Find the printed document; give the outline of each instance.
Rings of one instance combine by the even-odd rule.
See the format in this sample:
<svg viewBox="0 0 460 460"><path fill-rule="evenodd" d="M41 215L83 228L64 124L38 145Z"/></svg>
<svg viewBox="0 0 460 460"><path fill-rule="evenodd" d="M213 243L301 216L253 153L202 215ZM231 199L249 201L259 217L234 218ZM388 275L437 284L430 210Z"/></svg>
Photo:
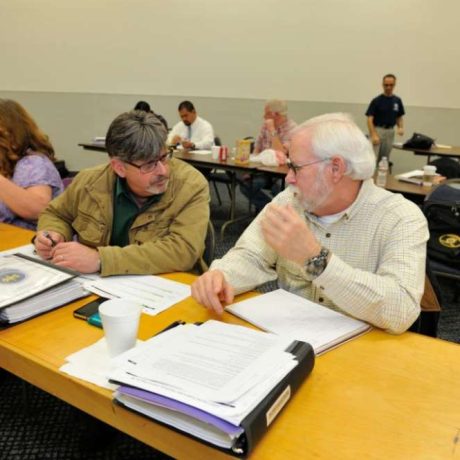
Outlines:
<svg viewBox="0 0 460 460"><path fill-rule="evenodd" d="M370 329L367 323L347 316L284 290L280 289L254 297L226 307L227 311L265 330L279 335L306 342L311 344L317 354L325 351Z"/></svg>
<svg viewBox="0 0 460 460"><path fill-rule="evenodd" d="M275 385L298 364L293 355L285 351L292 342L291 340L240 326L231 325L215 321L209 321L199 326L191 324L175 327L145 342L141 346L127 352L115 359L116 369L109 375L114 381L152 392L179 401L220 417L229 422L238 425Z"/></svg>
<svg viewBox="0 0 460 460"><path fill-rule="evenodd" d="M121 298L131 300L143 306L143 312L150 315L155 315L186 298L190 296L191 292L190 286L185 284L163 278L157 276L145 275L130 275L126 276L112 276L84 283L84 287L88 290L103 297L110 298Z"/></svg>

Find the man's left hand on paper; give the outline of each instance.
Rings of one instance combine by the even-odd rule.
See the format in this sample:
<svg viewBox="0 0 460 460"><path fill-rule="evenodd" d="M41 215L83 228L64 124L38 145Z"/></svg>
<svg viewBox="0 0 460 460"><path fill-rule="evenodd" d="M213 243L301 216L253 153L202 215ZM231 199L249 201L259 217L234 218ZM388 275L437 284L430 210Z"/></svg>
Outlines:
<svg viewBox="0 0 460 460"><path fill-rule="evenodd" d="M192 293L192 297L208 309L220 315L223 313L224 309L223 303L229 304L233 302L234 296L234 291L232 286L226 281L223 273L219 270L213 270L211 269L198 278L191 286Z"/></svg>
<svg viewBox="0 0 460 460"><path fill-rule="evenodd" d="M62 242L57 245L52 253L52 257L51 262L56 265L74 270L83 273L91 273L98 272L100 268L100 257L98 252L96 249L90 248L77 242Z"/></svg>
<svg viewBox="0 0 460 460"><path fill-rule="evenodd" d="M262 232L267 243L282 257L297 263L302 266L306 260L318 255L321 249L321 246L308 227L306 223L291 206L280 206L270 203L265 209L261 224Z"/></svg>

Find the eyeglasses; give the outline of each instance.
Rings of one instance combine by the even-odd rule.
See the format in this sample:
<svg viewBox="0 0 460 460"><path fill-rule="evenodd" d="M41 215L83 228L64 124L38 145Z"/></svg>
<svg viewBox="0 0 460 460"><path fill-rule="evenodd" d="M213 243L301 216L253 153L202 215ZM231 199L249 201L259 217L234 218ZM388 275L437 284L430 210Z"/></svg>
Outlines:
<svg viewBox="0 0 460 460"><path fill-rule="evenodd" d="M164 165L168 163L172 157L172 152L168 152L160 156L157 160L153 160L149 162L138 165L132 162L128 161L124 161L124 163L128 164L135 167L135 168L139 169L140 173L143 174L147 174L152 172L155 170L159 163L161 163Z"/></svg>
<svg viewBox="0 0 460 460"><path fill-rule="evenodd" d="M393 87L396 85L393 83L391 84L385 84L382 86L387 87Z"/></svg>
<svg viewBox="0 0 460 460"><path fill-rule="evenodd" d="M298 165L294 163L289 159L287 159L286 164L288 168L288 169L293 171L294 175L296 175L299 170L305 167L318 163L331 160L329 159L331 158L324 158L326 159L321 159L299 165Z"/></svg>

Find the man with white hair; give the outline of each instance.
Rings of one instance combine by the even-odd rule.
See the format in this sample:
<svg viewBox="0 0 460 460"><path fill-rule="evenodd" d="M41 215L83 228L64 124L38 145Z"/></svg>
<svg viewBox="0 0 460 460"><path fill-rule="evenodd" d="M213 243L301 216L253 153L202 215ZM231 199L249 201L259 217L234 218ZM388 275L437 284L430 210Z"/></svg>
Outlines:
<svg viewBox="0 0 460 460"><path fill-rule="evenodd" d="M222 313L223 303L232 303L235 294L250 290L266 282L276 280L281 288L343 313L360 319L392 333L401 333L409 328L420 314L420 302L424 288L427 230L426 220L417 206L402 197L375 186L372 179L375 165L375 158L370 143L350 117L344 114L328 114L311 119L297 128L292 137L290 148L289 171L285 179L289 187L273 199L246 230L235 245L222 259L214 261L209 270L192 285L192 295L197 301L218 313Z"/></svg>
<svg viewBox="0 0 460 460"><path fill-rule="evenodd" d="M282 157L286 158L288 153L291 136L293 131L297 125L293 120L288 117L288 109L286 101L277 99L273 99L266 102L264 108L264 121L254 146L254 154L257 155L266 150L271 149L277 152ZM253 174L245 176L240 183L241 192L246 196L255 207L257 214L271 199L268 190L270 190L273 196L280 192L281 187L277 184L273 184L271 175L262 173ZM267 193L262 190L267 188Z"/></svg>

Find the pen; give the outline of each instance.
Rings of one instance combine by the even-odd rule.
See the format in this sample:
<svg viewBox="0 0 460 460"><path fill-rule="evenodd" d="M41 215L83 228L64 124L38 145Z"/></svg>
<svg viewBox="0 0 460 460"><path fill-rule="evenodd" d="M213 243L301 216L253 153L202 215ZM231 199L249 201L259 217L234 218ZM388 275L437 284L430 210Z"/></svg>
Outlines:
<svg viewBox="0 0 460 460"><path fill-rule="evenodd" d="M51 246L54 247L56 246L56 243L49 234L49 233L45 231L44 233L43 233L45 237L51 241Z"/></svg>

